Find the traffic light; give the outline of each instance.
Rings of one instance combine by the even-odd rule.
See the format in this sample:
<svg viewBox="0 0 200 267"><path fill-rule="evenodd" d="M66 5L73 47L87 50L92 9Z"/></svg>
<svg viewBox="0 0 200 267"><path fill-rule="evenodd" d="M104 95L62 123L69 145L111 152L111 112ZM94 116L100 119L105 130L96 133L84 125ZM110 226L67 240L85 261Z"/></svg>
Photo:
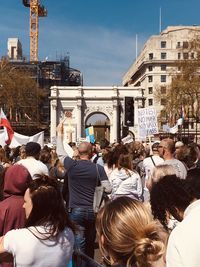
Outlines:
<svg viewBox="0 0 200 267"><path fill-rule="evenodd" d="M122 132L122 138L126 137L127 135L128 137L129 131L128 127L124 126L123 125Z"/></svg>
<svg viewBox="0 0 200 267"><path fill-rule="evenodd" d="M134 126L134 98L132 97L125 97L124 102L124 125L127 126Z"/></svg>

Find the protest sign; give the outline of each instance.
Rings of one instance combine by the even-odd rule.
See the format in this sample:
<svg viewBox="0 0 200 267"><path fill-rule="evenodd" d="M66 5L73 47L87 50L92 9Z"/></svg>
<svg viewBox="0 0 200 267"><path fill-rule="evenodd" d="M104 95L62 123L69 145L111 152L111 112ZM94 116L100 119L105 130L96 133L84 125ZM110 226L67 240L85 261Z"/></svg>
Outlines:
<svg viewBox="0 0 200 267"><path fill-rule="evenodd" d="M147 137L158 133L157 118L156 110L153 108L141 108L143 109L138 109L138 120L139 134L139 138L144 139Z"/></svg>
<svg viewBox="0 0 200 267"><path fill-rule="evenodd" d="M128 135L122 139L123 144L125 144L130 143L134 141L132 137L129 135Z"/></svg>

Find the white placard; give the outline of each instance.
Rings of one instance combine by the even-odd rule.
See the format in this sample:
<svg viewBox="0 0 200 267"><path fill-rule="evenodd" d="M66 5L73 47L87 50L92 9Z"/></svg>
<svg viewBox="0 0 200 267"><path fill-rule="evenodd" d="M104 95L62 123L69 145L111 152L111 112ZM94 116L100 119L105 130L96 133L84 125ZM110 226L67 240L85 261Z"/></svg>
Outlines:
<svg viewBox="0 0 200 267"><path fill-rule="evenodd" d="M138 109L138 122L139 134L139 138L143 139L147 137L158 133L157 116L155 108L141 108L143 109Z"/></svg>
<svg viewBox="0 0 200 267"><path fill-rule="evenodd" d="M134 141L132 137L129 135L128 135L122 139L123 144L130 143Z"/></svg>

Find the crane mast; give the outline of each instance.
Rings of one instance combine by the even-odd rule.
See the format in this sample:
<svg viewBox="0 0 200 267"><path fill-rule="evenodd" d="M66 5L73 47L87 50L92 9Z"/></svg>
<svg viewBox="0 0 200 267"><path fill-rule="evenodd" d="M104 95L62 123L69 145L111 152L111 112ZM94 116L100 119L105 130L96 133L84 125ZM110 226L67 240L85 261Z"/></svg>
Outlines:
<svg viewBox="0 0 200 267"><path fill-rule="evenodd" d="M29 29L30 35L30 61L38 61L38 44L39 26L39 17L46 17L47 15L47 11L44 7L44 6L40 4L40 0L23 0L23 3L25 7L29 7L30 9L30 31Z"/></svg>

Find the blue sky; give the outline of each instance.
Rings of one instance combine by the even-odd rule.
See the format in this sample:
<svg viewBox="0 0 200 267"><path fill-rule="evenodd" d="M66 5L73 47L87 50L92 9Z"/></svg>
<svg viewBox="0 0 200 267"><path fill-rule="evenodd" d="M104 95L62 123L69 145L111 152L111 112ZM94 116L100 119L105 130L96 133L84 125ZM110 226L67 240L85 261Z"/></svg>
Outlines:
<svg viewBox="0 0 200 267"><path fill-rule="evenodd" d="M131 0L41 0L41 2L48 10L48 17L39 19L39 59L44 60L47 56L51 61L70 52L70 63L71 67L79 69L83 74L84 80L84 85L121 85L123 75L134 61L135 57L135 36L138 35L138 50L141 49L145 41L152 35L159 33L159 14L160 6L162 9L162 30L171 25L191 25L195 24L200 25L200 15L199 17L200 4L200 0L167 0L163 1L155 0L150 1L146 0L140 1ZM21 0L1 0L0 19L0 56L5 55L7 51L7 39L10 37L17 37L21 40L23 47L23 53L29 57L29 9L24 7Z"/></svg>

